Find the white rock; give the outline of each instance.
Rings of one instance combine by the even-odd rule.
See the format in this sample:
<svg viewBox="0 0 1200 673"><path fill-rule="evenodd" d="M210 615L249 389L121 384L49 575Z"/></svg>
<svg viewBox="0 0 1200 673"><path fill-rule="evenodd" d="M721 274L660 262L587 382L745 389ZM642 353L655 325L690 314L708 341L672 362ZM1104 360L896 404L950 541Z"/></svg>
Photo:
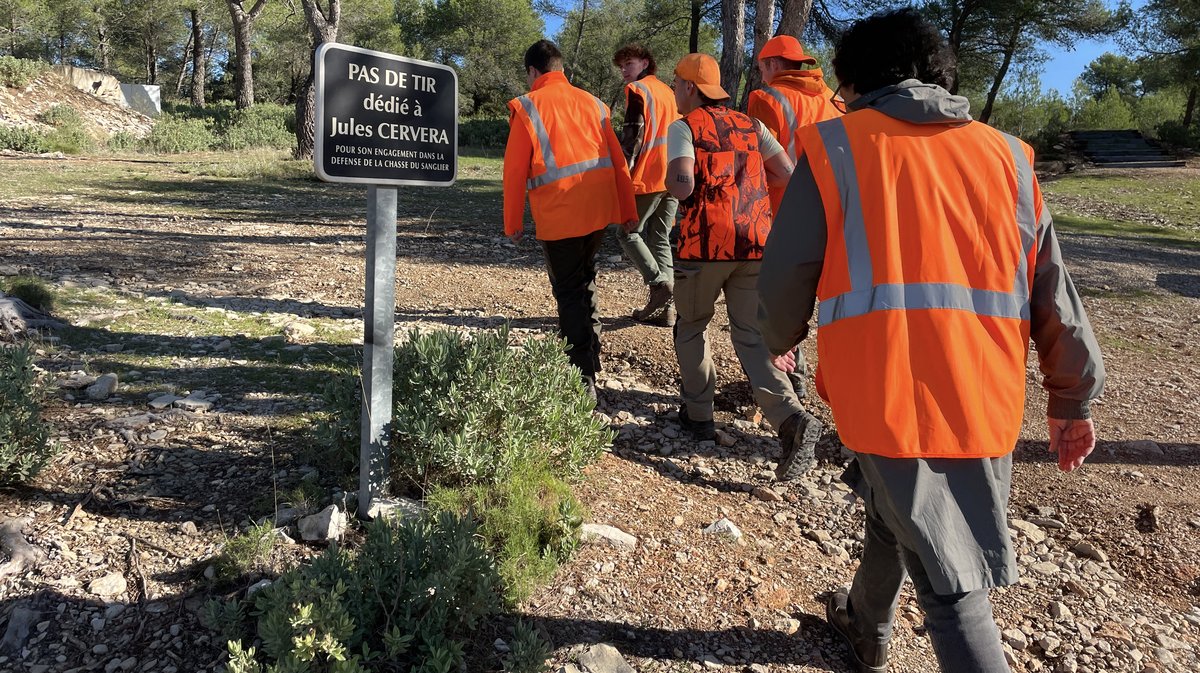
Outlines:
<svg viewBox="0 0 1200 673"><path fill-rule="evenodd" d="M418 518L423 515L425 508L421 502L407 498L381 498L372 499L368 507L367 518L373 520L380 517L385 517L400 521Z"/></svg>
<svg viewBox="0 0 1200 673"><path fill-rule="evenodd" d="M508 644L502 639L497 638L493 643L494 649L498 652L502 653L506 653L510 652L510 648Z"/></svg>
<svg viewBox="0 0 1200 673"><path fill-rule="evenodd" d="M299 530L303 539L309 541L328 541L340 539L344 533L347 523L346 515L338 509L337 505L330 505L319 513L300 519L298 525Z"/></svg>
<svg viewBox="0 0 1200 673"><path fill-rule="evenodd" d="M215 352L224 352L228 351L232 348L232 344L230 340L226 339L214 345L213 350Z"/></svg>
<svg viewBox="0 0 1200 673"><path fill-rule="evenodd" d="M122 594L127 590L127 583L123 575L118 573L113 573L93 580L89 583L88 588L91 593L102 596L114 596Z"/></svg>
<svg viewBox="0 0 1200 673"><path fill-rule="evenodd" d="M704 534L724 536L736 540L740 539L743 535L742 531L731 521L723 517L706 528L702 531Z"/></svg>
<svg viewBox="0 0 1200 673"><path fill-rule="evenodd" d="M1019 531L1025 537L1036 544L1045 541L1046 537L1046 533L1033 523L1019 519L1010 519L1009 526Z"/></svg>
<svg viewBox="0 0 1200 673"><path fill-rule="evenodd" d="M172 394L166 394L155 397L149 404L153 409L160 410L165 409L171 406L175 402L181 399L180 397Z"/></svg>
<svg viewBox="0 0 1200 673"><path fill-rule="evenodd" d="M198 534L198 529L195 523L191 521L184 521L180 526L180 532L185 535L193 536Z"/></svg>
<svg viewBox="0 0 1200 673"><path fill-rule="evenodd" d="M260 590L268 587L272 585L273 581L269 579L262 579L246 589L246 597L248 598Z"/></svg>
<svg viewBox="0 0 1200 673"><path fill-rule="evenodd" d="M779 502L783 500L783 497L773 489L763 486L758 486L752 492L752 496L764 502Z"/></svg>
<svg viewBox="0 0 1200 673"><path fill-rule="evenodd" d="M1050 607L1050 613L1053 618L1058 621L1071 620L1073 616L1069 608L1065 604L1060 601L1054 601Z"/></svg>
<svg viewBox="0 0 1200 673"><path fill-rule="evenodd" d="M612 526L600 524L589 523L583 525L581 529L581 541L588 543L600 543L607 544L620 549L631 550L637 547L638 538Z"/></svg>
<svg viewBox="0 0 1200 673"><path fill-rule="evenodd" d="M578 657L578 664L585 673L636 673L634 669L628 664L616 648L604 643L592 646Z"/></svg>
<svg viewBox="0 0 1200 673"><path fill-rule="evenodd" d="M189 397L187 398L179 399L173 402L174 407L193 412L205 412L211 410L213 403L198 397Z"/></svg>
<svg viewBox="0 0 1200 673"><path fill-rule="evenodd" d="M1002 640L1015 650L1022 651L1026 649L1029 643L1026 635L1019 629L1013 628L1002 631Z"/></svg>
<svg viewBox="0 0 1200 673"><path fill-rule="evenodd" d="M1087 541L1080 541L1071 548L1074 553L1082 557L1093 559L1104 564L1108 559L1107 554L1102 550Z"/></svg>
<svg viewBox="0 0 1200 673"><path fill-rule="evenodd" d="M107 373L98 378L95 382L87 388L86 394L89 399L96 400L102 400L106 399L116 391L118 387L118 376L114 373Z"/></svg>

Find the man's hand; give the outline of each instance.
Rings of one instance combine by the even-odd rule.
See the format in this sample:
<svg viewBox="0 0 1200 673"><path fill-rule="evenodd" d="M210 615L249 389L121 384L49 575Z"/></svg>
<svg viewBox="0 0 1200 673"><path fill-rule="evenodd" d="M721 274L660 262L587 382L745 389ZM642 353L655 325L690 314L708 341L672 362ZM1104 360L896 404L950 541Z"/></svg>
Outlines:
<svg viewBox="0 0 1200 673"><path fill-rule="evenodd" d="M640 223L639 220L631 219L626 221L619 224L620 228L627 234L631 233L637 229Z"/></svg>
<svg viewBox="0 0 1200 673"><path fill-rule="evenodd" d="M796 367L796 356L794 350L790 350L782 355L776 356L771 358L772 365L777 369L785 373L790 373L795 371Z"/></svg>
<svg viewBox="0 0 1200 673"><path fill-rule="evenodd" d="M523 238L524 230L522 229L512 234L506 234L509 240L515 243L519 243Z"/></svg>
<svg viewBox="0 0 1200 673"><path fill-rule="evenodd" d="M1096 444L1094 424L1091 419L1056 419L1047 417L1050 438L1049 451L1058 455L1059 470L1069 472L1081 466L1094 449Z"/></svg>

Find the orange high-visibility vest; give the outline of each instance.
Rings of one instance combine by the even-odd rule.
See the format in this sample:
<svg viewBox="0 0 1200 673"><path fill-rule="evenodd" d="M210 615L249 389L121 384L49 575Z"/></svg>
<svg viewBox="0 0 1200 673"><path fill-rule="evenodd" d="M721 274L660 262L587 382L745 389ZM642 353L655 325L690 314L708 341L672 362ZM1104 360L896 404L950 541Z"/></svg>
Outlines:
<svg viewBox="0 0 1200 673"><path fill-rule="evenodd" d="M1025 400L1026 362L1030 332L1030 295L1036 255L1036 232L1042 213L1041 194L1032 170L1033 152L1027 144L975 121L959 125L907 123L869 108L799 130L798 141L812 169L827 217L827 243L819 289L817 389L830 406L843 443L855 452L902 458L999 457L1012 451L1020 431Z"/></svg>
<svg viewBox="0 0 1200 673"><path fill-rule="evenodd" d="M802 127L841 116L841 112L832 103L833 92L824 83L820 68L800 71L786 71L775 77L770 84L750 93L748 101L748 115L762 121L775 136L793 163L797 161L796 130ZM777 214L786 187L771 187L772 210Z"/></svg>
<svg viewBox="0 0 1200 673"><path fill-rule="evenodd" d="M655 76L649 75L624 87L627 107L630 96L637 96L642 100L644 127L642 147L631 169L631 173L635 194L646 194L667 191L665 182L667 163L667 129L679 116L673 90Z"/></svg>
<svg viewBox="0 0 1200 673"><path fill-rule="evenodd" d="M522 123L532 141L533 153L527 185L529 203L540 240L553 240L589 234L611 223L623 221L614 170L624 170L623 157L611 157L604 132L605 127L611 123L608 107L586 91L570 85L560 73L549 73L561 77L561 82L553 82L510 101L508 105L511 116Z"/></svg>
<svg viewBox="0 0 1200 673"><path fill-rule="evenodd" d="M698 107L684 118L692 132L695 153L694 174L694 191L679 204L683 213L678 244L679 259L708 261L729 260L760 260L772 220L764 165L755 122L744 114L719 105Z"/></svg>

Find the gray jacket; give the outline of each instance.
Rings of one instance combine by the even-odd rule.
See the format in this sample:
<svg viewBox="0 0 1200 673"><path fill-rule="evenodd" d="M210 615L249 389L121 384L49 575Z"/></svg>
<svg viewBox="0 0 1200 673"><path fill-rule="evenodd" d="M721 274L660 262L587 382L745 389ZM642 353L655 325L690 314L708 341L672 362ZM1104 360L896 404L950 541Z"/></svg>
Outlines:
<svg viewBox="0 0 1200 673"><path fill-rule="evenodd" d="M1061 419L1088 418L1090 401L1101 394L1105 376L1101 353L1080 299L1065 266L1048 209L1043 206L1041 219L1038 223L1036 264L1030 300L1031 334L1039 355L1044 386L1049 393L1048 416ZM759 327L772 354L784 354L807 336L826 247L825 214L817 186L807 160L799 160L766 243L758 286L761 302ZM972 123L967 99L912 79L862 96L850 105L851 110L871 108L897 119L917 124L939 124L954 126Z"/></svg>

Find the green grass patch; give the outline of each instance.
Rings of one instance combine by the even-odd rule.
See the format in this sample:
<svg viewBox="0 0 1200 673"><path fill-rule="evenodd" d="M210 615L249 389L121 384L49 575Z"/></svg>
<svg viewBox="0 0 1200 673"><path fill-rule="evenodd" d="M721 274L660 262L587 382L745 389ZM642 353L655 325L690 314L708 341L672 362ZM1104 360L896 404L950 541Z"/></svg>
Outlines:
<svg viewBox="0 0 1200 673"><path fill-rule="evenodd" d="M273 525L270 521L257 525L228 539L218 555L212 560L216 575L215 580L222 582L231 582L252 571L267 568L270 554L277 539L273 533Z"/></svg>
<svg viewBox="0 0 1200 673"><path fill-rule="evenodd" d="M1054 223L1059 230L1077 233L1099 235L1159 244L1166 246L1200 251L1200 230L1180 229L1128 222L1121 222L1060 212L1054 215Z"/></svg>
<svg viewBox="0 0 1200 673"><path fill-rule="evenodd" d="M1194 230L1200 230L1200 178L1186 173L1175 174L1158 173L1137 177L1131 176L1084 173L1063 177L1043 184L1043 189L1048 193L1086 198L1097 203L1106 203L1139 209L1163 218L1171 225Z"/></svg>
<svg viewBox="0 0 1200 673"><path fill-rule="evenodd" d="M43 281L36 278L18 276L10 279L0 279L0 289L7 295L20 299L31 306L46 312L51 312L55 306L55 292Z"/></svg>
<svg viewBox="0 0 1200 673"><path fill-rule="evenodd" d="M1097 336L1097 340L1104 350L1119 350L1140 353L1152 354L1157 353L1167 353L1168 349L1156 344L1154 340L1137 338L1132 338L1099 332Z"/></svg>

